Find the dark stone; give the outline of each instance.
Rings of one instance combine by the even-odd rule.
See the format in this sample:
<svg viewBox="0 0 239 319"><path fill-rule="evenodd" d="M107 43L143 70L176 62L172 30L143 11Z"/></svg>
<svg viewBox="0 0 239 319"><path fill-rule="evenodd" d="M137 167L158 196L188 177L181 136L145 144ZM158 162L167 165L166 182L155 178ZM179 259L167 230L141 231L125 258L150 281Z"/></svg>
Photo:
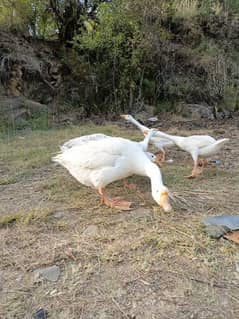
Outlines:
<svg viewBox="0 0 239 319"><path fill-rule="evenodd" d="M228 228L223 226L209 225L210 226L206 226L205 230L206 232L211 238L218 239L224 235L224 234L228 232Z"/></svg>
<svg viewBox="0 0 239 319"><path fill-rule="evenodd" d="M33 315L33 319L46 319L48 316L48 311L42 308L40 309Z"/></svg>

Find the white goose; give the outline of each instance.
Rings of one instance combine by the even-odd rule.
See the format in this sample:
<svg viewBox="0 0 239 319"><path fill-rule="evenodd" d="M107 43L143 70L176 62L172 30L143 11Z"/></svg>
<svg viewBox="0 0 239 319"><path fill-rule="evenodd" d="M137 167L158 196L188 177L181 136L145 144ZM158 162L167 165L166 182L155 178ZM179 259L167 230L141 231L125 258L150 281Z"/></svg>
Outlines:
<svg viewBox="0 0 239 319"><path fill-rule="evenodd" d="M154 133L156 134L155 138L159 137L167 139L172 142L176 144L179 148L189 153L194 161L194 166L191 175L187 176L187 178L194 178L202 173L207 161L204 159L218 153L224 145L226 143L229 141L229 138L225 138L218 140L208 135L194 135L186 137L171 135L158 131ZM202 161L198 161L201 156L203 159Z"/></svg>
<svg viewBox="0 0 239 319"><path fill-rule="evenodd" d="M92 141L102 140L108 138L112 138L112 136L108 136L104 134L98 133L94 134L92 134L74 138L66 142L62 145L61 144L60 148L62 152L72 148L73 147L77 146L84 145ZM153 153L146 151L145 152L148 157L152 162L157 163L157 157ZM141 141L140 143L142 143Z"/></svg>
<svg viewBox="0 0 239 319"><path fill-rule="evenodd" d="M59 163L69 171L71 175L84 185L89 186L97 190L101 197L102 203L115 208L126 210L130 209L131 202L124 201L117 198L110 199L106 195L105 187L112 182L123 179L134 174L150 177L151 182L152 198L167 212L171 210L171 206L169 202L169 195L167 187L164 186L160 170L150 159L145 152L147 150L149 141L155 130L150 130L149 133L142 142L135 142L119 137L111 137L95 139L86 138L87 142L83 144L83 139L81 140L82 144L77 146L63 149L61 153L52 158L53 161Z"/></svg>
<svg viewBox="0 0 239 319"><path fill-rule="evenodd" d="M159 164L165 161L166 153L165 148L171 147L172 146L176 144L168 139L157 136L157 131L156 131L150 141L150 145L151 143L155 148L160 150L163 154L162 158L161 160L157 154L155 162ZM149 128L145 126L140 123L130 115L128 114L122 114L121 117L135 125L145 136L149 130Z"/></svg>

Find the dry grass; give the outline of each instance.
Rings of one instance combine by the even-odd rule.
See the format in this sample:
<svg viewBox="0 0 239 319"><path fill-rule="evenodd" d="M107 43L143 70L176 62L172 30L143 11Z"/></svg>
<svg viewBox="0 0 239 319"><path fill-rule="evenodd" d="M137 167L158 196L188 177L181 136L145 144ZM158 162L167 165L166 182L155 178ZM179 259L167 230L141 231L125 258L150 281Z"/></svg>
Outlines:
<svg viewBox="0 0 239 319"><path fill-rule="evenodd" d="M221 157L225 159L224 165L219 168L209 167L200 179L191 181L183 178L191 170L191 160L183 153L172 150L169 156L174 158L174 163L162 168L165 182L173 192L176 198L173 212L165 214L154 203L151 198L148 179L133 176L132 181L138 185L138 191L127 191L122 188L121 182L109 186L109 194L119 195L135 202L135 209L130 212L116 211L100 206L97 194L79 184L63 169L50 162L51 155L57 151L60 143L72 137L93 132L100 132L140 139L140 134L134 130L125 130L113 125L102 127L90 126L76 127L45 132L35 132L2 140L0 147L1 164L0 169L2 175L0 189L1 212L0 249L2 253L0 267L0 318L9 319L32 318L32 314L41 306L49 311L49 318L69 319L112 318L134 318L138 319L165 318L209 318L237 318L239 314L239 277L235 270L235 261L239 261L238 246L226 240L212 240L205 234L201 221L205 216L226 213L237 213L239 201L238 197L239 167L235 164L238 154L238 142L233 142ZM44 281L34 284L32 273L37 268L55 264L60 265L61 273L59 281L54 283ZM239 134L233 127L227 127L227 133L235 137ZM88 231L91 225L95 226L94 231Z"/></svg>

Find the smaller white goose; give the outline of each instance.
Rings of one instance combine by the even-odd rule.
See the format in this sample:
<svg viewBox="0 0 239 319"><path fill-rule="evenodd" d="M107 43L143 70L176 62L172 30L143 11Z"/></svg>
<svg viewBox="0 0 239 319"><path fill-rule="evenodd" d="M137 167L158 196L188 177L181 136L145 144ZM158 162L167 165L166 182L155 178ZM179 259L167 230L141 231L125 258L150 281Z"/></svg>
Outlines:
<svg viewBox="0 0 239 319"><path fill-rule="evenodd" d="M189 153L194 161L194 166L191 175L185 177L190 178L194 178L202 173L205 166L206 162L205 158L207 158L218 153L221 149L229 140L229 138L225 138L218 140L208 135L194 135L186 137L172 135L157 131L155 134L155 138L159 137L167 139L172 142L176 144L179 148ZM198 161L201 156L203 159L202 161Z"/></svg>
<svg viewBox="0 0 239 319"><path fill-rule="evenodd" d="M155 163L160 164L165 161L166 153L165 148L168 148L176 144L168 139L157 136L157 130L152 138L151 137L150 144L151 144L157 149L161 151L163 155L161 160L157 154L156 156ZM149 130L149 128L143 125L135 119L132 115L126 114L122 114L121 117L135 125L145 136Z"/></svg>
<svg viewBox="0 0 239 319"><path fill-rule="evenodd" d="M115 208L126 210L130 209L131 202L124 201L117 198L108 198L106 194L105 188L108 184L135 174L149 177L151 181L151 185L152 195L155 201L167 212L171 210L171 206L169 202L169 193L167 187L164 186L160 170L150 159L145 152L147 150L149 141L155 131L150 129L149 133L142 142L135 142L119 137L95 138L85 137L81 139L82 144L69 148L65 147L59 154L52 158L53 161L59 163L69 171L71 175L84 185L89 186L97 190L101 197L102 203ZM83 143L84 138L86 142Z"/></svg>

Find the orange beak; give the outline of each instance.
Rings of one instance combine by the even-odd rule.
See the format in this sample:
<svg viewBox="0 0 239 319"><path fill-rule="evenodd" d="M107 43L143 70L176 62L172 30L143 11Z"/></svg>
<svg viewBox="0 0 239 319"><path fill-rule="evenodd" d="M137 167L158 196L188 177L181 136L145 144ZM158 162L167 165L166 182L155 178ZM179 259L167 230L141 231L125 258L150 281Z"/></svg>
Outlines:
<svg viewBox="0 0 239 319"><path fill-rule="evenodd" d="M162 193L161 191L160 201L160 205L163 209L165 212L169 212L173 209L172 208L169 201L169 196L168 192L164 191Z"/></svg>

